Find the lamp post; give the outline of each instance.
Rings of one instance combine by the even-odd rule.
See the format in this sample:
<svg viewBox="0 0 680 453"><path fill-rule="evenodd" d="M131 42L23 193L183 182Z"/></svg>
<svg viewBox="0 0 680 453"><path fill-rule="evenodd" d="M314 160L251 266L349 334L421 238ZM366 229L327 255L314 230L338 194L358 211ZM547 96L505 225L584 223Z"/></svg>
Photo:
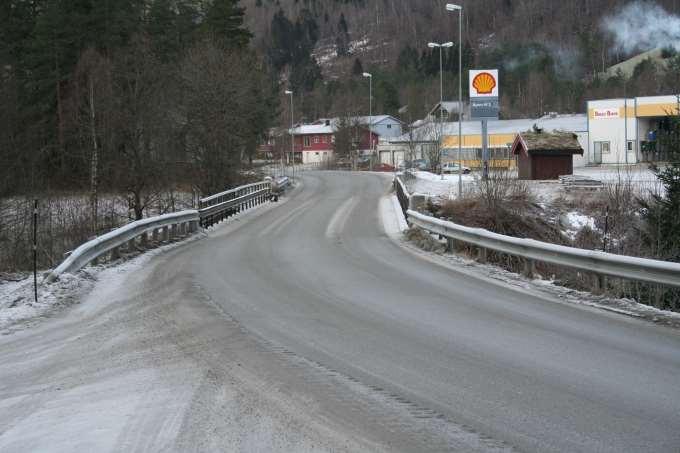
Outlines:
<svg viewBox="0 0 680 453"><path fill-rule="evenodd" d="M373 170L373 159L374 157L372 135L372 74L364 71L363 76L369 79L369 143L371 147L371 170Z"/></svg>
<svg viewBox="0 0 680 453"><path fill-rule="evenodd" d="M443 69L442 48L451 48L454 42L438 43L431 42L427 44L429 48L439 48L440 76L440 121L438 151L439 163L441 179L443 180L442 151L443 137Z"/></svg>
<svg viewBox="0 0 680 453"><path fill-rule="evenodd" d="M446 11L458 11L459 15L459 92L458 117L459 121L458 134L458 162L459 168L458 172L459 176L458 180L459 184L458 196L462 197L462 162L461 158L462 152L462 6L450 3L446 5Z"/></svg>
<svg viewBox="0 0 680 453"><path fill-rule="evenodd" d="M292 175L294 178L294 171L295 167L294 162L295 149L294 138L294 115L293 106L294 108L293 99L293 90L285 90L285 94L290 96L291 112L291 128L290 132L291 136L291 143L292 165ZM282 161L283 163L283 156Z"/></svg>

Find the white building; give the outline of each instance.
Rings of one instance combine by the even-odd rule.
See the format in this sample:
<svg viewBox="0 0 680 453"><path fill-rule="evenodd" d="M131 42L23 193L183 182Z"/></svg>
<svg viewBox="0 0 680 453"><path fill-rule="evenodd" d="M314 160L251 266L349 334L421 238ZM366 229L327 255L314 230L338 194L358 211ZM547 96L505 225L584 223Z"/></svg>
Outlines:
<svg viewBox="0 0 680 453"><path fill-rule="evenodd" d="M585 149L588 143L587 116L583 114L567 115L550 114L540 118L532 119L494 120L488 122L488 145L491 158L497 166L514 166L514 159L510 155L510 148L518 133L529 131L536 127L549 132L572 132L576 134L580 144ZM394 139L382 140L378 147L380 162L397 166L410 156L415 159L426 159L428 147L437 146L439 134L439 123L435 121L421 121L414 124L414 128L408 133ZM475 169L482 165L482 138L480 121L462 121L461 159L465 165ZM443 141L442 157L443 161L458 160L458 122L443 123L442 131ZM585 166L586 160L577 154L574 158L574 167Z"/></svg>
<svg viewBox="0 0 680 453"><path fill-rule="evenodd" d="M382 138L387 139L401 136L403 133L403 127L404 123L400 120L390 115L375 115L371 117L367 116L352 118L352 121L361 124L370 125L371 130L376 134Z"/></svg>
<svg viewBox="0 0 680 453"><path fill-rule="evenodd" d="M680 95L678 96L661 96L589 101L587 106L588 116L588 144L584 148L587 162L591 165L608 164L633 164L643 162L663 161L667 159L667 153L657 141L658 133L668 127L667 117L680 114Z"/></svg>

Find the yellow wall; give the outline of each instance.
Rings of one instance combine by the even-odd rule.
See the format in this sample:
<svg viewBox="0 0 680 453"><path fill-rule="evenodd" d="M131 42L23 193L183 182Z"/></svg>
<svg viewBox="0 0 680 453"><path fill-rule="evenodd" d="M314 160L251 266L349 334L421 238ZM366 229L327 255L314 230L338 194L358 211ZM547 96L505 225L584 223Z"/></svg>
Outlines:
<svg viewBox="0 0 680 453"><path fill-rule="evenodd" d="M515 140L516 134L489 134L489 148L505 148L508 144L512 144ZM482 140L481 135L464 135L462 138L462 148L481 148L482 144ZM445 136L443 140L443 148L454 148L458 147L458 136Z"/></svg>
<svg viewBox="0 0 680 453"><path fill-rule="evenodd" d="M637 113L638 117L645 117L664 116L675 115L680 114L678 111L678 104L655 104L639 105L638 103L637 109Z"/></svg>

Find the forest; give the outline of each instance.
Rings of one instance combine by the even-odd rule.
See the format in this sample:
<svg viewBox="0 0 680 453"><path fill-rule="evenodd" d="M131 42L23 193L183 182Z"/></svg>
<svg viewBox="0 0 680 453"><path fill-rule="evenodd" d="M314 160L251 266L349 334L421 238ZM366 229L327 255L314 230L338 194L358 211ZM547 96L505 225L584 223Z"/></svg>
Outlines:
<svg viewBox="0 0 680 453"><path fill-rule="evenodd" d="M0 163L0 195L68 189L86 189L96 197L98 191L112 191L126 195L137 219L161 188L180 185L193 186L207 194L237 182L241 162L249 160L262 133L275 121L275 84L260 55L249 45L252 35L243 25L244 11L235 0L216 0L207 4L195 1L153 0L94 1L90 0L11 0L0 5L0 65L2 78L0 88Z"/></svg>

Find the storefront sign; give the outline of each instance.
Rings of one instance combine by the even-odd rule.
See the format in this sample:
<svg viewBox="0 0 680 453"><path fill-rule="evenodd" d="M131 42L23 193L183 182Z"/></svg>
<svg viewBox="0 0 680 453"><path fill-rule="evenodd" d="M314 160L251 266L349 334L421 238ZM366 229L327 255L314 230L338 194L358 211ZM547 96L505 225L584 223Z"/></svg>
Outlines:
<svg viewBox="0 0 680 453"><path fill-rule="evenodd" d="M469 87L471 115L471 120L498 119L499 113L499 87L498 70L469 70Z"/></svg>
<svg viewBox="0 0 680 453"><path fill-rule="evenodd" d="M615 119L620 118L620 110L617 108L608 108L604 109L593 109L593 119L597 120L600 119Z"/></svg>

